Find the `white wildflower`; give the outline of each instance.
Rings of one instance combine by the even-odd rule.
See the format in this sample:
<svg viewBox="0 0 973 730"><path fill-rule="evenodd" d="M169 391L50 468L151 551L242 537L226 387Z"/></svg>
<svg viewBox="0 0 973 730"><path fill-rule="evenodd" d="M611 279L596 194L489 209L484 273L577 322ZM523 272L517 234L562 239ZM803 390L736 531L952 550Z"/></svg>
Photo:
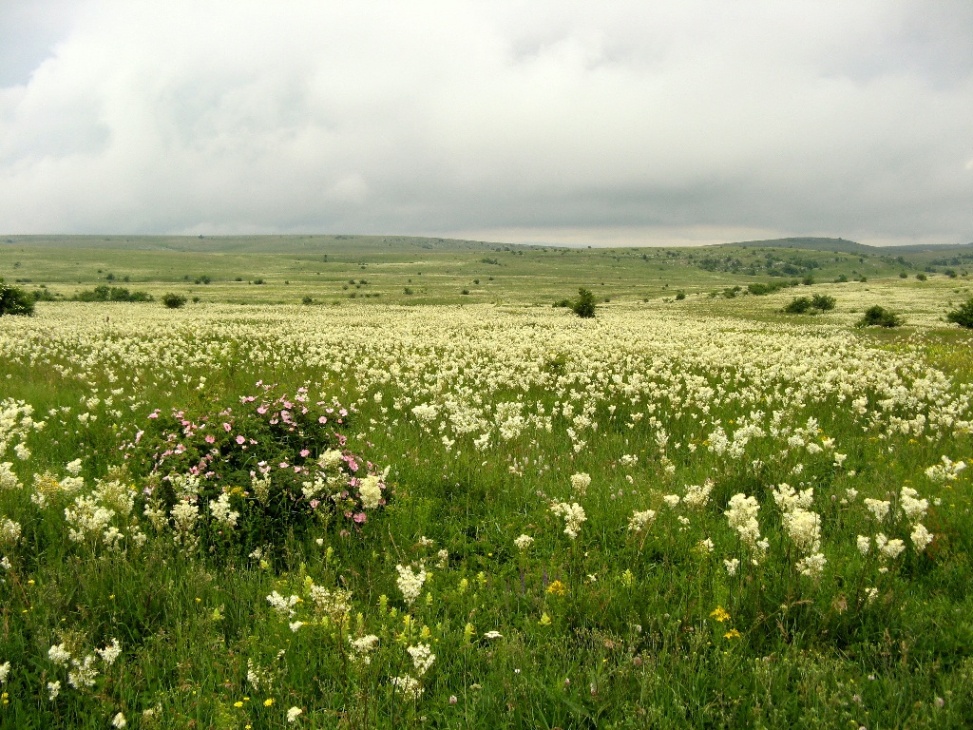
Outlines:
<svg viewBox="0 0 973 730"><path fill-rule="evenodd" d="M933 541L933 534L929 532L925 526L920 523L916 523L910 535L910 537L917 551L921 552Z"/></svg>
<svg viewBox="0 0 973 730"><path fill-rule="evenodd" d="M530 536L525 534L521 534L520 536L514 539L514 543L517 548L522 552L530 548L534 541L534 538Z"/></svg>
<svg viewBox="0 0 973 730"><path fill-rule="evenodd" d="M571 476L570 480L573 492L578 496L584 496L591 483L591 477L586 473L576 473Z"/></svg>
<svg viewBox="0 0 973 730"><path fill-rule="evenodd" d="M814 554L806 556L799 561L796 566L798 572L802 575L814 578L820 577L823 573L827 561L823 554L819 552Z"/></svg>
<svg viewBox="0 0 973 730"><path fill-rule="evenodd" d="M918 491L909 487L903 486L900 491L899 504L900 509L907 519L915 524L925 516L929 506L928 500L924 499L918 499Z"/></svg>
<svg viewBox="0 0 973 730"><path fill-rule="evenodd" d="M72 657L71 653L66 647L65 642L60 644L51 646L48 652L48 656L55 664L63 666L68 664Z"/></svg>
<svg viewBox="0 0 973 730"><path fill-rule="evenodd" d="M632 532L640 532L653 522L657 513L653 510L645 510L643 511L635 511L629 520L628 525L628 530Z"/></svg>
<svg viewBox="0 0 973 730"><path fill-rule="evenodd" d="M111 666L121 653L121 648L117 639L113 638L110 644L102 649L96 649L96 651L101 657L104 662Z"/></svg>
<svg viewBox="0 0 973 730"><path fill-rule="evenodd" d="M701 485L690 485L686 487L686 493L683 499L684 504L691 509L701 509L708 504L714 484L712 480L708 479Z"/></svg>
<svg viewBox="0 0 973 730"><path fill-rule="evenodd" d="M363 509L374 509L380 506L382 496L381 483L380 478L376 475L369 475L359 481L359 493L362 503Z"/></svg>
<svg viewBox="0 0 973 730"><path fill-rule="evenodd" d="M19 523L8 518L4 518L0 526L0 542L8 544L16 544L19 540L22 533L22 529Z"/></svg>
<svg viewBox="0 0 973 730"><path fill-rule="evenodd" d="M876 520L880 522L884 520L889 513L890 509L890 502L868 498L867 497L864 501L866 507L872 514Z"/></svg>
<svg viewBox="0 0 973 730"><path fill-rule="evenodd" d="M406 674L405 676L393 677L391 683L395 689L409 699L416 700L422 695L423 689L418 680Z"/></svg>
<svg viewBox="0 0 973 730"><path fill-rule="evenodd" d="M569 538L573 540L577 538L582 523L586 521L586 515L584 510L579 504L575 503L569 504L565 502L552 502L550 508L555 515L562 516L565 522L565 527L564 532Z"/></svg>
<svg viewBox="0 0 973 730"><path fill-rule="evenodd" d="M398 573L397 585L406 603L410 605L416 600L420 594L427 575L424 567L420 566L418 572L414 571L408 566L397 565L396 569Z"/></svg>
<svg viewBox="0 0 973 730"><path fill-rule="evenodd" d="M240 516L240 513L232 509L230 503L230 495L227 493L222 493L217 500L210 501L209 506L210 511L214 519L219 523L228 528L235 527Z"/></svg>

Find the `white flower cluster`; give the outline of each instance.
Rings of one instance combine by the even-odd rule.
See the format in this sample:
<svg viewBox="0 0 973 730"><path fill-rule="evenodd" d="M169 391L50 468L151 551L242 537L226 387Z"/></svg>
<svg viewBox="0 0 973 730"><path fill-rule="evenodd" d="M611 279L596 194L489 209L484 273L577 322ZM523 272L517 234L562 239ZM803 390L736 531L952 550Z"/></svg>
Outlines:
<svg viewBox="0 0 973 730"><path fill-rule="evenodd" d="M416 572L409 566L396 565L396 569L398 574L397 585L406 603L410 605L416 600L421 593L427 574L422 564Z"/></svg>
<svg viewBox="0 0 973 730"><path fill-rule="evenodd" d="M278 615L288 618L295 616L296 612L294 608L301 600L299 596L295 595L291 595L287 597L281 595L275 590L270 595L266 596L266 600Z"/></svg>
<svg viewBox="0 0 973 730"><path fill-rule="evenodd" d="M710 495L715 485L712 480L706 479L702 485L687 485L686 492L683 501L687 507L695 510L699 510L705 507L710 501Z"/></svg>
<svg viewBox="0 0 973 730"><path fill-rule="evenodd" d="M555 515L563 517L565 524L564 532L572 540L576 539L579 533L582 523L586 521L586 515L584 509L577 503L557 502L551 502L550 509Z"/></svg>
<svg viewBox="0 0 973 730"><path fill-rule="evenodd" d="M519 551L523 552L530 548L534 541L534 538L530 536L525 534L521 534L520 536L514 539L514 543Z"/></svg>
<svg viewBox="0 0 973 730"><path fill-rule="evenodd" d="M349 641L352 651L351 658L354 663L368 665L371 661L370 654L376 647L379 641L379 637L375 635L366 635L352 640L349 636Z"/></svg>
<svg viewBox="0 0 973 730"><path fill-rule="evenodd" d="M785 483L780 483L773 492L773 497L782 513L782 523L788 536L802 556L795 566L800 574L808 577L817 578L821 576L827 561L824 555L820 552L821 522L820 515L810 510L813 502L814 490L810 488L799 491Z"/></svg>
<svg viewBox="0 0 973 730"><path fill-rule="evenodd" d="M381 480L379 476L375 475L369 475L359 480L359 493L362 503L363 509L374 509L380 506L382 498Z"/></svg>
<svg viewBox="0 0 973 730"><path fill-rule="evenodd" d="M656 511L651 510L637 511L634 512L628 523L628 531L633 532L640 532L653 522L656 516Z"/></svg>
<svg viewBox="0 0 973 730"><path fill-rule="evenodd" d="M737 493L731 497L727 509L724 513L730 527L736 530L743 543L752 551L765 552L769 545L767 539L761 539L759 525L757 518L759 511L759 505L755 497Z"/></svg>
<svg viewBox="0 0 973 730"><path fill-rule="evenodd" d="M336 622L343 622L352 609L351 599L353 595L351 591L338 588L330 590L312 583L307 587L308 594L314 604L316 611L321 615L326 615Z"/></svg>
<svg viewBox="0 0 973 730"><path fill-rule="evenodd" d="M570 478L571 486L575 495L579 497L583 497L591 483L591 478L589 474L585 473L575 473Z"/></svg>
<svg viewBox="0 0 973 730"><path fill-rule="evenodd" d="M48 651L48 657L55 665L69 668L68 675L68 684L75 689L83 689L93 687L99 674L96 664L99 656L104 666L111 666L121 653L121 647L117 639L113 638L109 644L103 648L96 648L94 653L89 653L80 658L74 656L68 647L67 642L51 646ZM52 700L58 696L61 688L60 680L47 683L48 695Z"/></svg>
<svg viewBox="0 0 973 730"><path fill-rule="evenodd" d="M948 481L955 481L958 477L959 473L963 471L967 466L964 461L954 462L946 456L944 454L941 458L941 463L930 467L925 470L926 476L935 483L944 483Z"/></svg>

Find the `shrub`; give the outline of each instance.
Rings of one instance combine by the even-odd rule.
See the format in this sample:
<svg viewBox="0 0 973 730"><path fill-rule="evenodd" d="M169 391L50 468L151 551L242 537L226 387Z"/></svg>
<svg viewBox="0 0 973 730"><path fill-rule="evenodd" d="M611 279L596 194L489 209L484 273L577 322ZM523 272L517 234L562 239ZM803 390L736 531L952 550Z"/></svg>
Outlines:
<svg viewBox="0 0 973 730"><path fill-rule="evenodd" d="M784 307L783 312L791 314L800 314L805 313L812 307L812 301L807 297L796 297L789 304Z"/></svg>
<svg viewBox="0 0 973 730"><path fill-rule="evenodd" d="M152 296L146 292L142 291L130 291L126 288L122 287L109 287L105 285L101 285L89 290L83 290L76 295L76 300L84 302L143 302L152 301Z"/></svg>
<svg viewBox="0 0 973 730"><path fill-rule="evenodd" d="M301 536L312 523L329 522L357 530L386 503L384 476L371 463L345 449L346 437L338 431L347 428L349 412L335 401L312 401L305 386L292 395L276 391L276 387L258 384L259 392L239 398L231 405L210 402L202 412L176 408L167 414L156 408L135 439L124 446L130 472L145 483L144 493L147 505L169 516L179 502L195 503L201 516L229 510L238 513L231 530L213 520L200 529L203 547L232 549L243 555L265 546L281 547L291 535Z"/></svg>
<svg viewBox="0 0 973 730"><path fill-rule="evenodd" d="M583 288L579 288L579 298L572 304L572 311L578 316L582 318L593 318L595 315L595 303L594 296L590 290Z"/></svg>
<svg viewBox="0 0 973 730"><path fill-rule="evenodd" d="M34 314L34 299L20 288L14 287L4 284L2 279L0 279L0 316L7 314L13 315L30 316Z"/></svg>
<svg viewBox="0 0 973 730"><path fill-rule="evenodd" d="M918 273L915 278L919 281L926 281L927 277L925 273Z"/></svg>
<svg viewBox="0 0 973 730"><path fill-rule="evenodd" d="M306 305L310 305L313 304L313 298L309 295L305 295L302 299L302 304Z"/></svg>
<svg viewBox="0 0 973 730"><path fill-rule="evenodd" d="M973 296L957 309L949 312L946 316L947 320L963 327L973 329Z"/></svg>
<svg viewBox="0 0 973 730"><path fill-rule="evenodd" d="M827 295L815 294L811 300L811 307L823 311L829 311L834 309L836 304L835 298Z"/></svg>
<svg viewBox="0 0 973 730"><path fill-rule="evenodd" d="M903 324L904 320L898 315L878 305L876 305L866 310L862 319L855 325L859 328L869 326L877 326L889 328L897 327Z"/></svg>
<svg viewBox="0 0 973 730"><path fill-rule="evenodd" d="M685 299L687 294L683 291L681 290L677 292L675 296L675 300L680 301Z"/></svg>
<svg viewBox="0 0 973 730"><path fill-rule="evenodd" d="M186 297L172 293L167 293L162 297L162 301L166 308L175 309L183 307L186 303Z"/></svg>

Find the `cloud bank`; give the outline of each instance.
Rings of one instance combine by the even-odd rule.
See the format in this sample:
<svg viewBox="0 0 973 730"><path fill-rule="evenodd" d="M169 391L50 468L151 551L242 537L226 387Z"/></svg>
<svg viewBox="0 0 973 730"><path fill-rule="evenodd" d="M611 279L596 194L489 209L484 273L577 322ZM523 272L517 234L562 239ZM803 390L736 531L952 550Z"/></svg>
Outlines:
<svg viewBox="0 0 973 730"><path fill-rule="evenodd" d="M441 0L325 2L318 0L171 0L164 2L43 0L0 10L0 152L0 233L219 233L302 232L461 235L498 240L609 243L699 242L779 235L839 235L868 242L973 242L973 4L966 2L829 1L647 2L566 3L562 0Z"/></svg>

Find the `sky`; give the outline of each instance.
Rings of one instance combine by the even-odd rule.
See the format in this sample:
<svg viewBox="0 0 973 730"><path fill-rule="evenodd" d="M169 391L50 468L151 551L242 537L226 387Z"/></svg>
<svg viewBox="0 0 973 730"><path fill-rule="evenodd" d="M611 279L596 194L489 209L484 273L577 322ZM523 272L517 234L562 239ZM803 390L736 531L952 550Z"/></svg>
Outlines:
<svg viewBox="0 0 973 730"><path fill-rule="evenodd" d="M874 245L973 242L973 3L968 0L598 0L165 0L0 0L0 234L229 234L302 233L442 236L494 241L579 245L684 245L788 236L838 236Z"/></svg>

